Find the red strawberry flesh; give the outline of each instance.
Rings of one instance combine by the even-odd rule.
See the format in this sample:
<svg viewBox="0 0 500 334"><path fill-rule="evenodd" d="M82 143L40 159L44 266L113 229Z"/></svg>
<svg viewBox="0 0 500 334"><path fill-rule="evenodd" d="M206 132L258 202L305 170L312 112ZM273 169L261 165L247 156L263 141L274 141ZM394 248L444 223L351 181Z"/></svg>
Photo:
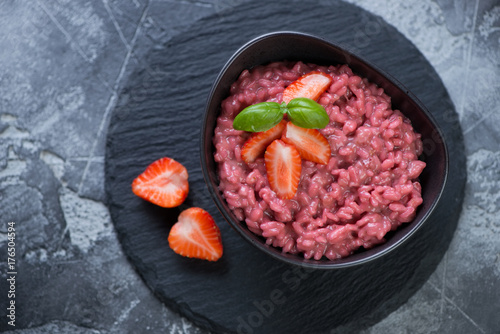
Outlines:
<svg viewBox="0 0 500 334"><path fill-rule="evenodd" d="M200 208L193 207L182 211L178 218L178 222L172 226L168 238L170 248L176 253L186 257L197 258L212 261L216 261L222 256L223 250L220 232L211 215L206 211Z"/></svg>
<svg viewBox="0 0 500 334"><path fill-rule="evenodd" d="M280 138L287 122L283 120L272 128L266 131L262 132L253 133L243 146L241 151L242 159L248 164L253 162L260 156L264 153L267 147L270 143L276 139Z"/></svg>
<svg viewBox="0 0 500 334"><path fill-rule="evenodd" d="M328 140L316 129L308 129L300 127L288 122L283 135L282 140L287 143L295 146L303 159L311 161L320 164L327 164L331 155L331 149Z"/></svg>
<svg viewBox="0 0 500 334"><path fill-rule="evenodd" d="M300 179L302 163L300 155L297 149L292 145L287 144L281 140L277 139L270 144L266 150L265 155L265 163L267 174L271 189L276 193L279 198L284 199L289 199L293 198L297 190Z"/></svg>
<svg viewBox="0 0 500 334"><path fill-rule="evenodd" d="M317 71L313 71L304 75L293 82L284 90L283 95L283 101L287 103L294 99L294 98L303 97L311 99L315 101L325 92L332 82L332 77L325 73Z"/></svg>
<svg viewBox="0 0 500 334"><path fill-rule="evenodd" d="M178 206L183 203L189 192L188 173L185 167L181 164L173 159L165 157L154 162L147 167L145 171L135 178L132 184L132 190L134 194L148 201L159 206L169 208Z"/></svg>

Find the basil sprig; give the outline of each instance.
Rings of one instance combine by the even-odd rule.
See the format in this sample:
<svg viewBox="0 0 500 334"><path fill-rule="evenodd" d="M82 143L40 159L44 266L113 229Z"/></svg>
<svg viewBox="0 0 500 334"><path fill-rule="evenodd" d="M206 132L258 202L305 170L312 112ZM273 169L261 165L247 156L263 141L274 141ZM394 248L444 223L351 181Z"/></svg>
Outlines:
<svg viewBox="0 0 500 334"><path fill-rule="evenodd" d="M259 132L269 130L280 122L286 114L291 122L296 125L305 128L324 128L329 122L329 117L324 108L319 104L311 99L299 97L291 100L287 105L284 101L282 104L275 102L265 102L252 105L245 108L234 118L233 125L233 129L254 132Z"/></svg>

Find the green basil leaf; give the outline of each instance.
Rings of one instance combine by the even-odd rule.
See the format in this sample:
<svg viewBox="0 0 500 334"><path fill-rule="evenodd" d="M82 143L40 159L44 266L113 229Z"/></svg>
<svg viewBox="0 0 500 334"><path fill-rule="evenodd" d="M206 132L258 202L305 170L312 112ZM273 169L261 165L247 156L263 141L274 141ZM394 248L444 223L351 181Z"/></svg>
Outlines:
<svg viewBox="0 0 500 334"><path fill-rule="evenodd" d="M329 117L324 108L319 104L311 99L301 97L293 99L288 103L287 108L288 119L294 124L303 128L317 128L317 129L326 127L329 123Z"/></svg>
<svg viewBox="0 0 500 334"><path fill-rule="evenodd" d="M235 118L233 122L233 128L237 130L242 130L252 132L259 132L269 130L283 119L283 113L282 108L279 103L273 102L263 102L249 106L241 111Z"/></svg>

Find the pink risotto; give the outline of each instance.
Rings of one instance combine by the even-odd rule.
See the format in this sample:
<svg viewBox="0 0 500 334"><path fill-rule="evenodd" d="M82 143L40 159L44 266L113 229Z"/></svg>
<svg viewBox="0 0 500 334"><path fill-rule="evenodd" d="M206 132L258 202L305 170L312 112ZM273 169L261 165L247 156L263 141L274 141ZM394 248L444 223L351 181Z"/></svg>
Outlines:
<svg viewBox="0 0 500 334"><path fill-rule="evenodd" d="M283 252L295 254L301 253L306 258L319 260L324 256L331 260L348 256L363 247L367 249L384 242L386 233L396 230L402 223L410 222L415 216L417 207L422 203L421 188L418 178L426 164L417 158L422 152L421 136L414 131L410 122L400 111L391 109L391 100L380 87L354 74L347 65L321 66L299 62L277 62L243 71L231 88L230 96L223 101L213 140L216 150L214 157L218 165L221 192L236 217L245 223L252 232L265 238L267 244L281 248ZM324 107L330 119L329 125L319 130L327 139L331 148L331 157L326 166L302 159L302 170L298 189L294 197L288 200L280 199L270 187L263 157L259 157L255 162L246 165L241 156L241 149L251 133L233 129L233 119L243 109L252 104L268 101L281 103L284 88L301 76L312 71L326 72L333 77L332 85L316 101Z"/></svg>

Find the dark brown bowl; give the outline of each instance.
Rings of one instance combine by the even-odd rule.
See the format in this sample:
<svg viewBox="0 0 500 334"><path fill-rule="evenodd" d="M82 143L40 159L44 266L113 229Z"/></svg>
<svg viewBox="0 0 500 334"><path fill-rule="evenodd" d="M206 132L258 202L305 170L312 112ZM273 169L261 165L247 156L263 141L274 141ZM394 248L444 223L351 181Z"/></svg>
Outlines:
<svg viewBox="0 0 500 334"><path fill-rule="evenodd" d="M243 238L262 251L275 258L290 264L323 269L334 269L359 265L369 262L397 249L404 242L413 236L416 230L426 223L440 199L448 173L448 150L441 131L430 113L420 101L399 82L391 76L345 48L320 38L303 33L283 31L266 34L252 40L243 46L228 60L216 79L208 96L201 132L201 161L203 174L210 193L218 208L228 222ZM427 165L420 177L423 203L417 210L416 216L412 222L404 224L395 232L391 232L386 236L387 242L370 249L359 251L348 257L336 260L307 260L301 255L282 253L281 249L267 245L264 238L256 235L249 230L244 222L238 220L230 210L218 187L219 183L216 164L213 157L214 151L212 140L221 103L229 94L230 87L244 69L249 69L255 66L283 60L299 61L324 65L347 64L357 74L382 87L392 100L392 107L399 110L410 119L415 130L421 134L424 145L423 159Z"/></svg>

